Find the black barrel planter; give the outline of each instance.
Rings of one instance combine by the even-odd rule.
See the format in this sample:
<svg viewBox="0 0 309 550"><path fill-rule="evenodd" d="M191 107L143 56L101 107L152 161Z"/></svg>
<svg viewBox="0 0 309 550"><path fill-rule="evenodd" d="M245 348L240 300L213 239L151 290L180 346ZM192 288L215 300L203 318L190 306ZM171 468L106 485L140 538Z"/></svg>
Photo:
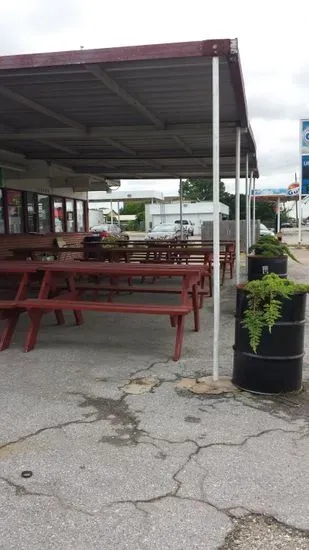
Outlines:
<svg viewBox="0 0 309 550"><path fill-rule="evenodd" d="M285 255L273 257L267 257L256 255L248 255L248 281L260 279L265 275L269 273L274 273L283 278L287 278L287 265L288 257Z"/></svg>
<svg viewBox="0 0 309 550"><path fill-rule="evenodd" d="M302 372L304 349L305 312L306 302L306 293L298 293L283 301L281 318L273 327L271 333L265 328L256 354L250 348L248 330L242 326L243 315L247 307L247 301L246 292L239 286L237 293L233 375L232 382L237 386L242 389L257 393L274 394L301 390L302 383Z"/></svg>

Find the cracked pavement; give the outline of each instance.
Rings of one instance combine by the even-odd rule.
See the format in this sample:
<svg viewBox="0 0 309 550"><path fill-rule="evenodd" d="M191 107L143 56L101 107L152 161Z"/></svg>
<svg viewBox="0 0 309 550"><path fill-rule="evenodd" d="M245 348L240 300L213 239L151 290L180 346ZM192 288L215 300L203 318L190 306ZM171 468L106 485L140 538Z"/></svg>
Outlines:
<svg viewBox="0 0 309 550"><path fill-rule="evenodd" d="M98 315L89 313L80 338L80 328L72 325L69 317L66 327L54 327L52 316L46 316L37 349L23 356L20 350L26 327L21 323L12 349L0 354L1 389L0 462L0 550L104 550L158 550L309 549L309 384L305 384L305 391L297 395L281 396L253 396L244 392L215 396L197 396L176 387L180 378L202 376L211 372L212 326L211 302L207 300L202 316L202 333L194 334L188 318L182 360L177 364L169 360L174 334L163 327L164 320L110 315L108 324L98 323ZM231 286L226 285L222 297L222 333L221 374L231 375L232 359L234 294ZM159 378L159 385L140 395L125 394L123 388L130 380L145 376ZM309 379L308 356L305 356L305 379ZM25 470L31 470L32 476L26 479L20 475ZM101 330L105 345L99 345ZM308 349L309 335L307 330L306 345ZM297 272L304 274L304 265Z"/></svg>

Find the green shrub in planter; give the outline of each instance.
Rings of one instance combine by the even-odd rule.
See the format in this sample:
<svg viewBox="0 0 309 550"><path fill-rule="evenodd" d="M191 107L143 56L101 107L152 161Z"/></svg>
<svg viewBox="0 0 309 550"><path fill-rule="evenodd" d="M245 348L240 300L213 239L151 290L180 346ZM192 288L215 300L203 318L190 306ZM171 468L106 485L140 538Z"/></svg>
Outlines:
<svg viewBox="0 0 309 550"><path fill-rule="evenodd" d="M248 257L248 279L249 281L261 278L266 274L271 273L275 273L283 278L287 277L287 263L288 257L297 262L299 262L292 253L287 245L279 241L276 237L270 235L266 235L260 237L255 244L252 245L249 250L250 253Z"/></svg>
<svg viewBox="0 0 309 550"><path fill-rule="evenodd" d="M283 279L272 273L259 280L251 281L244 285L238 285L237 292L233 377L233 382L238 386L249 391L265 393L276 393L299 390L301 386L304 349L304 337L306 296L309 291L309 285L296 283L287 279Z"/></svg>

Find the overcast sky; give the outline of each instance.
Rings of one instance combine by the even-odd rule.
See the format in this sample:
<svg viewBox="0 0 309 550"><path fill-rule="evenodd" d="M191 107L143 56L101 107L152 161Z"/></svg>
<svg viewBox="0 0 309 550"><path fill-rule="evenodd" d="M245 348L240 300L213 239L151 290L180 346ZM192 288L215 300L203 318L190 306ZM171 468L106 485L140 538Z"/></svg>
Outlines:
<svg viewBox="0 0 309 550"><path fill-rule="evenodd" d="M13 54L86 48L96 48L140 44L238 37L250 118L256 139L260 172L259 187L285 186L292 182L298 168L299 118L309 117L309 78L308 25L309 5L308 0L296 0L284 3L278 0L261 0L253 4L245 0L221 0L217 2L206 0L120 0L114 1L100 0L9 0L0 3L0 54ZM135 186L173 192L177 189L177 183L139 182ZM228 182L228 190L232 191L234 184ZM123 189L129 184L123 181Z"/></svg>

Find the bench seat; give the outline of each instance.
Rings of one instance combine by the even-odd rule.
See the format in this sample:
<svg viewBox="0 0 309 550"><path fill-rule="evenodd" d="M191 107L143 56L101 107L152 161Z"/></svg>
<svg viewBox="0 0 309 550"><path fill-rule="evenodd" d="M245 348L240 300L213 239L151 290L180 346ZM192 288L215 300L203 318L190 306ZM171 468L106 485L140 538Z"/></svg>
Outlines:
<svg viewBox="0 0 309 550"><path fill-rule="evenodd" d="M180 358L184 332L184 317L193 310L191 305L168 305L146 304L133 304L105 302L68 300L56 299L29 299L15 304L19 307L27 310L31 321L31 325L25 346L25 351L29 351L35 347L36 339L42 314L48 311L63 310L71 310L75 312L88 311L92 311L112 313L121 313L128 314L133 313L157 315L168 315L171 321L171 325L176 328L176 339L173 360L176 361Z"/></svg>

